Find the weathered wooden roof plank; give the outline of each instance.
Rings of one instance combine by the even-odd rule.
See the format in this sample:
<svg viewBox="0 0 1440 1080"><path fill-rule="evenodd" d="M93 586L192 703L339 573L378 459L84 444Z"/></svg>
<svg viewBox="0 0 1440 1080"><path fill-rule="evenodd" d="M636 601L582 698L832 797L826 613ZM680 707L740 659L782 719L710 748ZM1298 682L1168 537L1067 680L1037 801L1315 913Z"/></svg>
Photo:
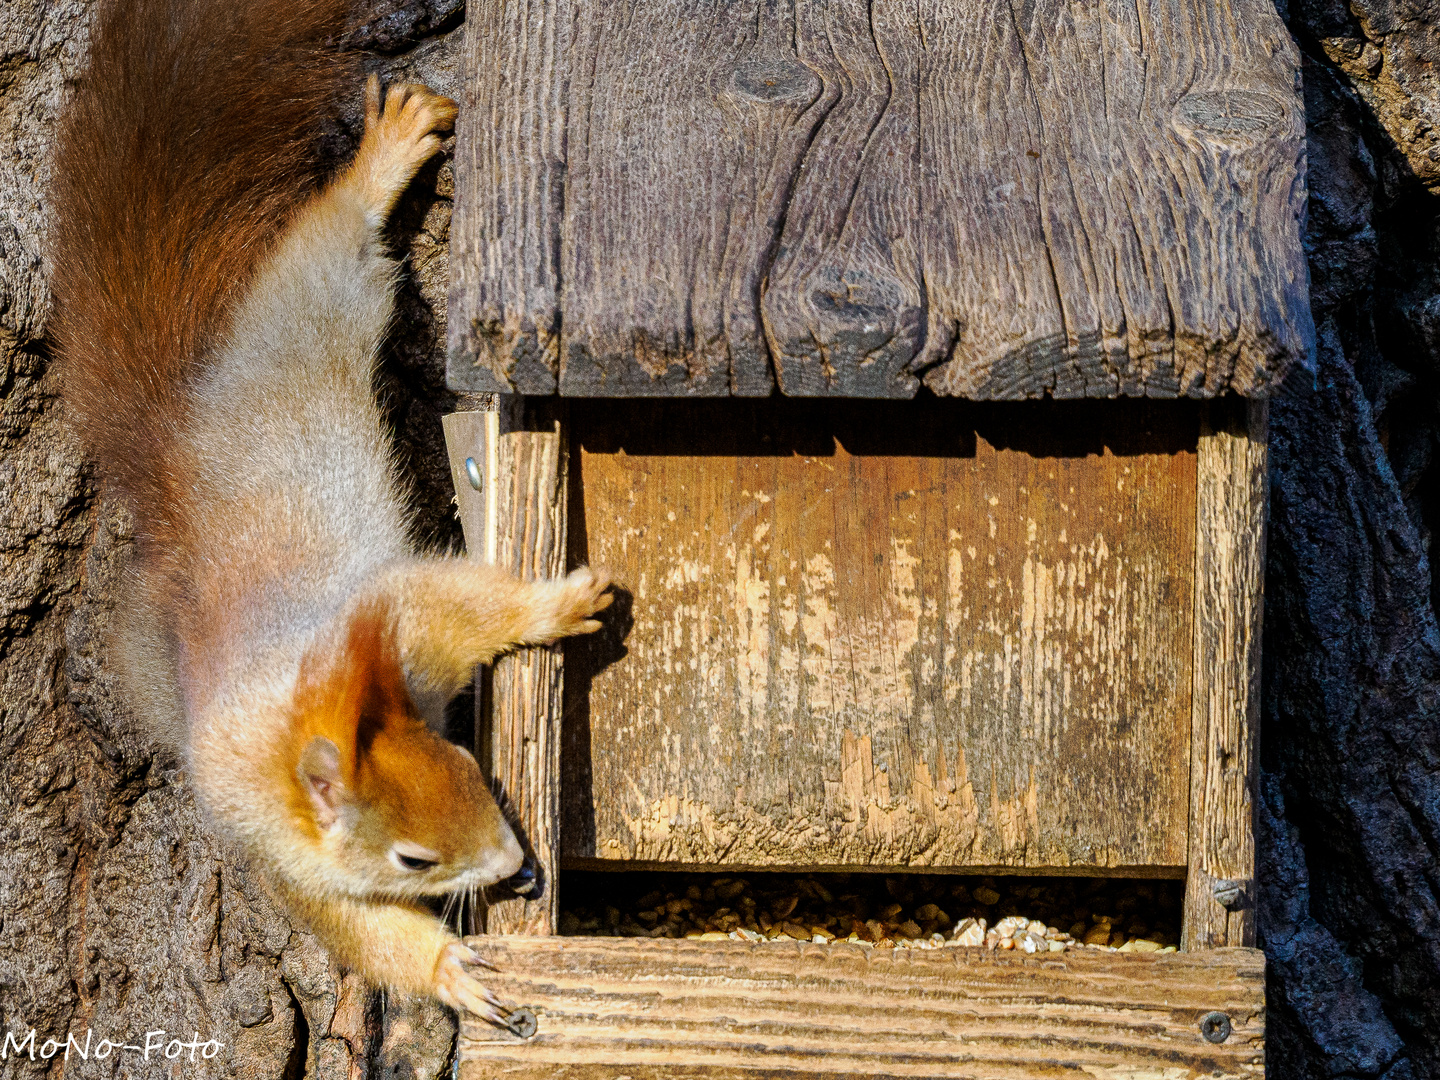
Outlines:
<svg viewBox="0 0 1440 1080"><path fill-rule="evenodd" d="M921 387L970 398L1263 394L1308 351L1313 337L1298 226L1304 203L1303 123L1294 46L1265 0L1160 0L1079 6L1052 0L923 0L919 3L800 0L788 5L658 0L583 6L568 0L472 3L452 249L451 382L457 389L618 396L811 395L910 397Z"/></svg>

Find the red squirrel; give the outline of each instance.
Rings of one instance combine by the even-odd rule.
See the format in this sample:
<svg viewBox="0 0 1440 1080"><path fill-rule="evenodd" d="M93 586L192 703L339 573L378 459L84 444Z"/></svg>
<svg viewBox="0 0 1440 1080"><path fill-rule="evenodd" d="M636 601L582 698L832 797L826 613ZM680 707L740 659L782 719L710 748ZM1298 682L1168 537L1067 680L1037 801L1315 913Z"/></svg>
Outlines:
<svg viewBox="0 0 1440 1080"><path fill-rule="evenodd" d="M133 509L137 543L111 653L131 704L182 745L188 773L210 819L237 842L338 960L392 991L426 994L501 1023L471 953L422 901L504 880L522 867L523 853L472 756L431 731L415 701L452 695L501 650L594 631L610 597L605 576L583 567L562 580L527 583L463 558L417 555L407 535L406 503L371 383L378 347L392 313L397 270L379 235L397 199L452 126L456 104L418 85L365 85L365 133L353 161L328 183L316 183L317 137L325 113L351 82L354 65L335 50L347 16L345 0L103 0L89 66L64 117L54 167L52 277L66 407L107 489Z"/></svg>

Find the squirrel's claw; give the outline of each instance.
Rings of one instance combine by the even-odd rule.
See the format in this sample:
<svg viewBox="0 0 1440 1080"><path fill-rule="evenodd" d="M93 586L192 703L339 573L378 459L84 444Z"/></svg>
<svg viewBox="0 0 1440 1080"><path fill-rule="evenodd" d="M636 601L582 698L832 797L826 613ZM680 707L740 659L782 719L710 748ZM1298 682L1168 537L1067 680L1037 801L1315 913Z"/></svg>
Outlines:
<svg viewBox="0 0 1440 1080"><path fill-rule="evenodd" d="M470 947L466 946L468 957L468 963L473 966L480 967L493 972L498 972L499 969L487 959Z"/></svg>

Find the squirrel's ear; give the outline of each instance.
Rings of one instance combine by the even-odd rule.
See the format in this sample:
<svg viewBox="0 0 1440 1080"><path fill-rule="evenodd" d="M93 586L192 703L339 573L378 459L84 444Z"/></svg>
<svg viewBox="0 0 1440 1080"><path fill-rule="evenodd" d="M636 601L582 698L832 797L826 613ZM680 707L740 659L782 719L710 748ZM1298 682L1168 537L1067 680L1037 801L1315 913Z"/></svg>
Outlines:
<svg viewBox="0 0 1440 1080"><path fill-rule="evenodd" d="M353 757L356 767L368 758L378 736L397 719L410 720L414 714L392 619L384 609L375 609L358 613L351 622L345 652L348 668L346 727L338 740L343 747L353 738Z"/></svg>
<svg viewBox="0 0 1440 1080"><path fill-rule="evenodd" d="M301 753L297 771L299 779L315 810L318 824L323 828L329 828L337 820L345 792L342 778L339 749L332 740L318 735L308 743Z"/></svg>

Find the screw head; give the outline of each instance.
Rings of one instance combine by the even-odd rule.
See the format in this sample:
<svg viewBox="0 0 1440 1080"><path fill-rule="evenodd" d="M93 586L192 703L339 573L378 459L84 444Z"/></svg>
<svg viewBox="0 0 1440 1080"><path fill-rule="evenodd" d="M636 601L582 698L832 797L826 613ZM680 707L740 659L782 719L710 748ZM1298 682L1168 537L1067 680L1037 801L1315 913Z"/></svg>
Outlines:
<svg viewBox="0 0 1440 1080"><path fill-rule="evenodd" d="M1202 1035L1209 1043L1218 1044L1225 1042L1232 1033L1232 1026L1229 1016L1223 1013L1216 1011L1207 1014L1201 1018L1199 1026Z"/></svg>
<svg viewBox="0 0 1440 1080"><path fill-rule="evenodd" d="M1229 879L1217 879L1212 886L1214 899L1227 910L1236 910L1241 906L1244 898L1244 892L1242 883L1238 881Z"/></svg>
<svg viewBox="0 0 1440 1080"><path fill-rule="evenodd" d="M466 457L464 464L465 472L470 484L474 490L478 491L482 490L483 484L482 474L479 465L473 457Z"/></svg>
<svg viewBox="0 0 1440 1080"><path fill-rule="evenodd" d="M507 1024L512 1033L523 1039L528 1039L534 1036L538 1028L538 1023L535 1015L530 1009L520 1008L511 1012L507 1018Z"/></svg>

